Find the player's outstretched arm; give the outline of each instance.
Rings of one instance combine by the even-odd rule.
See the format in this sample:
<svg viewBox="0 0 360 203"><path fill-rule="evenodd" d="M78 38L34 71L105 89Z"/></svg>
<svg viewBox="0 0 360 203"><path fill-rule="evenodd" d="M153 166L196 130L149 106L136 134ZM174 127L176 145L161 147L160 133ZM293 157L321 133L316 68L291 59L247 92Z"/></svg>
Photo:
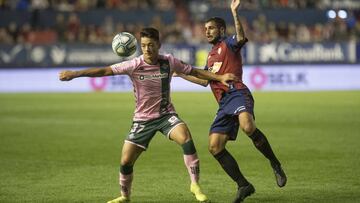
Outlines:
<svg viewBox="0 0 360 203"><path fill-rule="evenodd" d="M80 77L99 77L113 75L113 72L111 68L110 67L106 67L104 68L91 68L83 70L77 71L71 71L67 70L65 71L61 71L59 74L59 79L62 81L69 81L75 78Z"/></svg>
<svg viewBox="0 0 360 203"><path fill-rule="evenodd" d="M235 75L231 73L227 73L223 75L218 75L211 72L195 68L192 68L192 70L189 75L194 76L194 77L206 80L213 80L218 81L222 83L227 86L229 86L228 83L228 82L233 81L238 81L238 79Z"/></svg>
<svg viewBox="0 0 360 203"><path fill-rule="evenodd" d="M201 79L190 75L186 75L182 73L176 73L172 76L179 77L180 77L190 82L206 87L208 84L209 83L208 80Z"/></svg>
<svg viewBox="0 0 360 203"><path fill-rule="evenodd" d="M234 20L235 25L236 33L237 42L241 42L245 40L245 34L241 23L239 19L238 10L238 9L240 5L240 0L232 0L231 5L231 10Z"/></svg>

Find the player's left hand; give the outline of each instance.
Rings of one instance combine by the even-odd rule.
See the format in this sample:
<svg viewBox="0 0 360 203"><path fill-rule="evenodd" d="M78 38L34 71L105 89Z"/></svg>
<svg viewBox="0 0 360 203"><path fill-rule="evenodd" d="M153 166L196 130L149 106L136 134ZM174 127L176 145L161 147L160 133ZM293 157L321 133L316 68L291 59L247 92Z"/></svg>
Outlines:
<svg viewBox="0 0 360 203"><path fill-rule="evenodd" d="M223 75L222 74L220 82L225 85L228 86L229 86L228 82L233 81L237 81L239 80L238 77L237 78L234 74L230 73L227 73Z"/></svg>

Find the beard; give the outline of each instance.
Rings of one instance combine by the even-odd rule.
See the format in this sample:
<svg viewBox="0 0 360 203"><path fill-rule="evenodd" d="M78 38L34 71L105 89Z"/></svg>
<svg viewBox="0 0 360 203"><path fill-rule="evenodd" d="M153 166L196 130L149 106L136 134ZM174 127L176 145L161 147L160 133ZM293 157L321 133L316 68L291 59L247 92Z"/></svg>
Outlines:
<svg viewBox="0 0 360 203"><path fill-rule="evenodd" d="M218 36L214 38L210 41L209 42L209 43L214 44L216 44L221 38L221 37L219 34Z"/></svg>

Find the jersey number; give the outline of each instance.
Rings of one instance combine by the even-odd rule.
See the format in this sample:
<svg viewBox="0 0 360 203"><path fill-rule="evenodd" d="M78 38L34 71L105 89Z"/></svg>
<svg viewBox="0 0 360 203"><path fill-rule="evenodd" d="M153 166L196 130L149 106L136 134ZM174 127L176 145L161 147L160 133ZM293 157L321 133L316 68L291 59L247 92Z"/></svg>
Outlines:
<svg viewBox="0 0 360 203"><path fill-rule="evenodd" d="M132 133L138 133L142 131L145 127L145 125L137 124L139 123L134 123L130 131Z"/></svg>

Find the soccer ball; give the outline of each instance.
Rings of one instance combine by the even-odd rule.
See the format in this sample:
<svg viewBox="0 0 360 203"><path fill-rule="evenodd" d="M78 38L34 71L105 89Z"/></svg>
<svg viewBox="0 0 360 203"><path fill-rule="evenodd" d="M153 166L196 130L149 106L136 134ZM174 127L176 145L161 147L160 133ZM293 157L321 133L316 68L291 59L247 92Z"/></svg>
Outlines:
<svg viewBox="0 0 360 203"><path fill-rule="evenodd" d="M137 41L135 37L130 33L126 32L121 32L114 36L112 43L112 48L115 54L122 57L126 57L130 56L134 54L137 48Z"/></svg>

